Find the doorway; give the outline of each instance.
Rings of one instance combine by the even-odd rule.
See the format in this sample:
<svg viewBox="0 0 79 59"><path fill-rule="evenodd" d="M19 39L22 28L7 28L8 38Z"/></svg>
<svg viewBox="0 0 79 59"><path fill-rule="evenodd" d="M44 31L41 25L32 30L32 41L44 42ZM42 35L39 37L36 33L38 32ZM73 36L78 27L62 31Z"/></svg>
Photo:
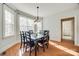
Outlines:
<svg viewBox="0 0 79 59"><path fill-rule="evenodd" d="M61 19L61 42L64 41L69 41L74 44L74 27L75 29L74 24L74 17L69 17L71 18L67 18Z"/></svg>

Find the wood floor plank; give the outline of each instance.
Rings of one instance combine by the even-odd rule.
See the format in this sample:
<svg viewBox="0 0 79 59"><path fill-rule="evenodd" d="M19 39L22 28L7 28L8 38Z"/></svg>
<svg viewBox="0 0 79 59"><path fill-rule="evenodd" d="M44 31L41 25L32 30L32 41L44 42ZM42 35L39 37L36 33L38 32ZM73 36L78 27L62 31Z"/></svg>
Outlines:
<svg viewBox="0 0 79 59"><path fill-rule="evenodd" d="M56 48L53 44L52 46L49 42L49 48L45 50L47 51L43 52L42 49L43 48L40 48L38 53L36 54L39 56L73 56L73 55L62 50L58 48ZM77 53L79 53L79 47L77 46L75 46L71 43L73 42L65 41L60 42L52 41L51 42L56 44L67 48ZM20 43L17 44L8 49L4 55L2 56L19 56L20 55L20 51L19 46L20 48ZM23 56L29 56L29 54L28 53L30 52L25 52L24 54L23 52ZM34 56L34 50L32 53L32 56Z"/></svg>

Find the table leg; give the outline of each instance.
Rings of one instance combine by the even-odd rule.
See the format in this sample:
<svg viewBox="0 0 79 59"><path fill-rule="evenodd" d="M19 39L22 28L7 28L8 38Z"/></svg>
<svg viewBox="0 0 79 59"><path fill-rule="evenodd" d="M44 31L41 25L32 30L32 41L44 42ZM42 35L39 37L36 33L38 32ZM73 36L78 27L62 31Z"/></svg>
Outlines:
<svg viewBox="0 0 79 59"><path fill-rule="evenodd" d="M37 56L37 42L35 45L35 56Z"/></svg>

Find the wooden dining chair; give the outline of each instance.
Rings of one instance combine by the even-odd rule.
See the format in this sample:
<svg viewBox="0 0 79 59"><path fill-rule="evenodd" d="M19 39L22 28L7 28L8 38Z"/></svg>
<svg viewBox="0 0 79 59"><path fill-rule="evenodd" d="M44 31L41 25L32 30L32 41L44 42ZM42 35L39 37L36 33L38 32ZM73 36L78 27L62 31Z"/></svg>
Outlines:
<svg viewBox="0 0 79 59"><path fill-rule="evenodd" d="M28 43L26 47L26 49L30 48L30 52L29 54L31 57L32 49L33 47L34 49L35 45L35 44L31 37L31 36L30 32L26 32L25 35L26 35L26 39Z"/></svg>
<svg viewBox="0 0 79 59"><path fill-rule="evenodd" d="M24 47L22 48L24 48L25 44L25 40L24 31L20 31L20 33L21 43L20 48Z"/></svg>
<svg viewBox="0 0 79 59"><path fill-rule="evenodd" d="M48 30L44 30L44 34L43 32L44 37L42 37L40 41L38 43L39 47L42 47L44 52L45 52L45 45L48 49L49 41L49 31Z"/></svg>
<svg viewBox="0 0 79 59"><path fill-rule="evenodd" d="M25 36L26 31L20 31L21 42L20 49L24 49L23 50L24 53L27 49L27 47L28 41L26 39L26 34ZM25 51L25 49L26 49L26 50Z"/></svg>
<svg viewBox="0 0 79 59"><path fill-rule="evenodd" d="M44 41L48 49L49 41L49 32L50 31L46 30L44 32Z"/></svg>

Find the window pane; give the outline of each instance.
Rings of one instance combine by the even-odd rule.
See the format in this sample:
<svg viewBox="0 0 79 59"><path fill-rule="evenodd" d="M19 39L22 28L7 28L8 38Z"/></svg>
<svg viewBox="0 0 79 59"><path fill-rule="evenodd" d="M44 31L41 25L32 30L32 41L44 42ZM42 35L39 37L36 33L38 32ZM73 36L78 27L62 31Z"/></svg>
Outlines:
<svg viewBox="0 0 79 59"><path fill-rule="evenodd" d="M28 26L33 26L34 22L32 19L28 19Z"/></svg>
<svg viewBox="0 0 79 59"><path fill-rule="evenodd" d="M34 24L34 20L30 19L28 19L28 30L33 30Z"/></svg>
<svg viewBox="0 0 79 59"><path fill-rule="evenodd" d="M27 18L20 16L20 31L27 31Z"/></svg>
<svg viewBox="0 0 79 59"><path fill-rule="evenodd" d="M19 17L20 21L20 31L24 31L33 30L33 26L34 22L33 20L22 16Z"/></svg>
<svg viewBox="0 0 79 59"><path fill-rule="evenodd" d="M14 15L10 12L7 10L4 11L5 15L5 36L9 36L14 34Z"/></svg>
<svg viewBox="0 0 79 59"><path fill-rule="evenodd" d="M37 23L37 27L39 33L40 30L42 30L42 25L41 21Z"/></svg>

